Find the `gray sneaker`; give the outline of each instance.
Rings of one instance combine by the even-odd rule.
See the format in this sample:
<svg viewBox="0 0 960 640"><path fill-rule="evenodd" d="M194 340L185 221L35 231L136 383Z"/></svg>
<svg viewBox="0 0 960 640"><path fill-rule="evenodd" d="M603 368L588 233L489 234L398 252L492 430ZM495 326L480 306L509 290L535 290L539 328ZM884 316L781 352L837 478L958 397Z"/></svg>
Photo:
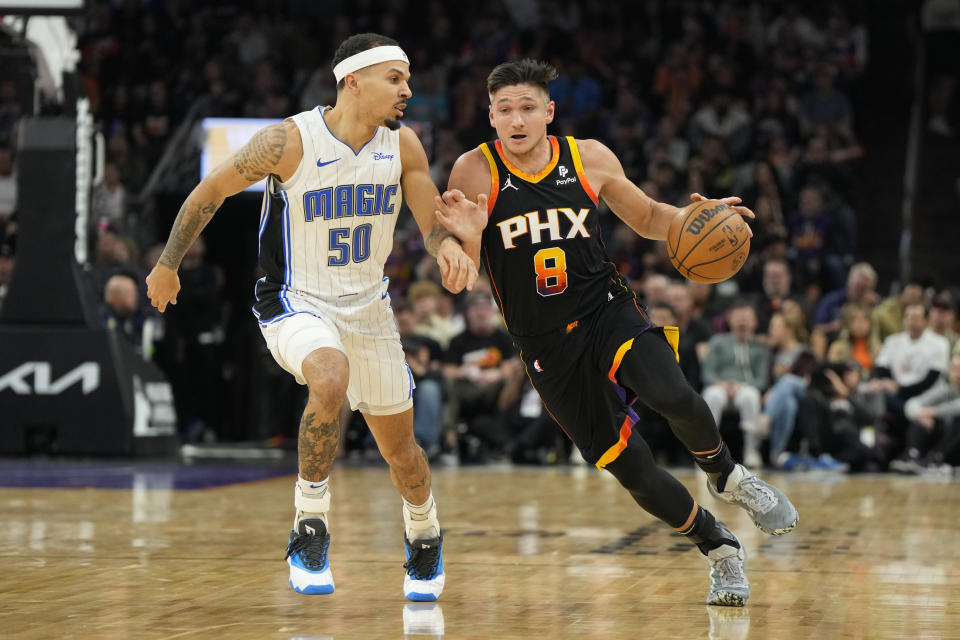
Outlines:
<svg viewBox="0 0 960 640"><path fill-rule="evenodd" d="M738 548L726 544L708 552L707 556L710 566L710 589L707 597L706 604L713 605L741 607L745 605L750 593L750 587L745 573L746 555L742 545ZM722 523L718 521L717 526L723 533L723 537L739 541L733 533Z"/></svg>
<svg viewBox="0 0 960 640"><path fill-rule="evenodd" d="M790 532L798 523L798 511L781 491L761 480L742 465L737 464L726 480L724 492L718 492L710 478L707 483L711 494L722 501L740 506L748 512L759 529L771 535L780 535Z"/></svg>

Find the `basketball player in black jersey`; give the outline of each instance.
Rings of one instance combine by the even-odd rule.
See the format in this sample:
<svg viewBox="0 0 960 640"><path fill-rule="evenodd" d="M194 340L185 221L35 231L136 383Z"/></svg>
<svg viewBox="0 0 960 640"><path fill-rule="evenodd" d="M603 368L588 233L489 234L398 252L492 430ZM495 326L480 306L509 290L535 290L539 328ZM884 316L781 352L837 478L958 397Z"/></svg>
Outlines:
<svg viewBox="0 0 960 640"><path fill-rule="evenodd" d="M677 362L677 328L655 326L604 252L597 208L601 198L614 213L641 236L663 241L670 223L682 210L652 200L627 179L616 156L599 141L547 136L547 126L554 117L554 103L549 99L548 84L557 74L550 65L528 59L499 65L489 76L490 120L499 138L461 156L451 171L449 190L437 203L439 220L453 224L449 204L473 193L488 210L488 220L474 219L475 235L482 237L481 254L506 323L532 382L546 407L588 461L612 473L643 508L689 538L710 561L709 604L743 606L749 595L744 550L734 533L696 502L680 482L656 465L648 446L633 427L637 417L630 405L637 399L663 415L705 473L712 495L745 508L762 531L777 535L789 532L798 522L797 512L785 496L733 460L703 399L687 384ZM723 200L751 219L754 215L734 197Z"/></svg>

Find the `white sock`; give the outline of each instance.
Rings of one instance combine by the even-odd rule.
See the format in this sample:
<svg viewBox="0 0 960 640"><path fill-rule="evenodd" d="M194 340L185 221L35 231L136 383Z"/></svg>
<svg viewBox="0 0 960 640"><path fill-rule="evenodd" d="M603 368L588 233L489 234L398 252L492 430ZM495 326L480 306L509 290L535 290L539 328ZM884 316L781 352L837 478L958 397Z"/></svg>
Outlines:
<svg viewBox="0 0 960 640"><path fill-rule="evenodd" d="M403 498L403 513L406 537L410 542L420 539L437 538L440 534L440 527L437 517L437 510L432 491L426 502L421 505L413 505Z"/></svg>
<svg viewBox="0 0 960 640"><path fill-rule="evenodd" d="M322 519L329 532L327 513L330 507L330 494L328 486L329 477L318 482L306 480L298 476L295 488L295 498L296 514L294 522L294 530L297 530L300 519Z"/></svg>

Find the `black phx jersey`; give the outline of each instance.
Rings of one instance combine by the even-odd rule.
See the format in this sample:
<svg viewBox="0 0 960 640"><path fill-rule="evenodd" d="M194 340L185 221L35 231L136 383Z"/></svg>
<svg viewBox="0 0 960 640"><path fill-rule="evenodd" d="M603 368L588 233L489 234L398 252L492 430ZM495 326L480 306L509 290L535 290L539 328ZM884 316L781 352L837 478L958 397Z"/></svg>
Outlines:
<svg viewBox="0 0 960 640"><path fill-rule="evenodd" d="M603 246L597 211L598 199L586 179L575 139L549 136L553 154L547 166L536 175L525 173L508 162L499 141L479 145L489 163L491 172L490 217L483 235L483 255L508 330L515 336L532 336L565 326L591 312L607 301L611 286L619 286L620 279Z"/></svg>

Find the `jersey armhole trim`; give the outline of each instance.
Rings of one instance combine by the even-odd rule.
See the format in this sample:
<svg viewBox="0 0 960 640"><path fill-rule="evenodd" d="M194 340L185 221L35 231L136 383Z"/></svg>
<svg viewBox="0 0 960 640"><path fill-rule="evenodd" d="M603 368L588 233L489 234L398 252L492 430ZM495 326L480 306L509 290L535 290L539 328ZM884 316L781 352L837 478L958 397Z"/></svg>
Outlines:
<svg viewBox="0 0 960 640"><path fill-rule="evenodd" d="M596 194L588 182L576 142L573 136L567 136L568 143L576 172L580 180L583 189L589 198L594 202L595 206L599 206L599 200Z"/></svg>
<svg viewBox="0 0 960 640"><path fill-rule="evenodd" d="M302 114L296 114L290 118L297 127L301 138L301 145L302 157L293 175L285 181L280 181L277 175L275 182L279 190L285 190L290 186L295 184L304 172L304 168L306 159L315 155L315 151L313 147L312 139L305 134L306 130L306 122L302 123Z"/></svg>
<svg viewBox="0 0 960 640"><path fill-rule="evenodd" d="M487 143L483 143L478 147L486 158L489 165L491 177L491 183L490 192L488 200L488 217L492 213L499 191L499 177L496 163L490 151Z"/></svg>

